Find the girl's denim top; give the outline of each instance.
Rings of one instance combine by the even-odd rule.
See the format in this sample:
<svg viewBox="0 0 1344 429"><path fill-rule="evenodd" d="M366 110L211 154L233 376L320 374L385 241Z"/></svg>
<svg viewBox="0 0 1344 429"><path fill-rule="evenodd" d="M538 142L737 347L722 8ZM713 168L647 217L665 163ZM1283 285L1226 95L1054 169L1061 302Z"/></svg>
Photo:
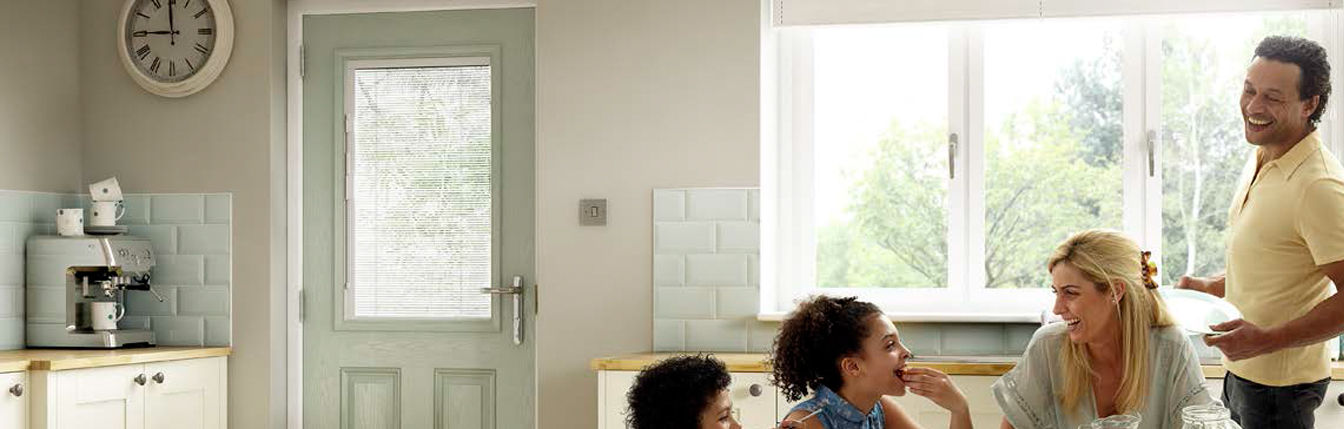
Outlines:
<svg viewBox="0 0 1344 429"><path fill-rule="evenodd" d="M820 386L813 398L798 404L792 408L792 411L804 411L810 414L819 409L823 410L811 418L820 421L826 429L884 429L884 416L880 402L875 404L872 410L866 415L830 389L824 386Z"/></svg>

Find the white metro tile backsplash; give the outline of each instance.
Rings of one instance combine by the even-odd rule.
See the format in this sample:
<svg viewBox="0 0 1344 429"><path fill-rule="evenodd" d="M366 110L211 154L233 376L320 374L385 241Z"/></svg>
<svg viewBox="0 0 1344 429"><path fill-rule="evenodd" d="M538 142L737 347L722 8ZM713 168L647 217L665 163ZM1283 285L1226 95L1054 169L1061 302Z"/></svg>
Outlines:
<svg viewBox="0 0 1344 429"><path fill-rule="evenodd" d="M653 349L660 351L765 352L771 348L780 323L756 321L759 304L760 192L755 188L706 188L702 189L661 189L653 191L653 215L654 237L652 286L654 291ZM1038 325L1031 324L955 323L903 323L899 326L904 344L918 355L1020 355Z"/></svg>
<svg viewBox="0 0 1344 429"><path fill-rule="evenodd" d="M759 294L750 271L759 252L759 222L751 217L753 202L759 200L758 189L669 189L653 191L654 251L653 271L654 303L654 349L660 351L702 350L707 351L747 351L750 345L749 326L754 323Z"/></svg>
<svg viewBox="0 0 1344 429"><path fill-rule="evenodd" d="M146 221L143 227L134 225L131 232L150 238L159 255L153 282L166 300L160 304L151 294L131 293L127 295L143 295L128 303L127 315L146 317L159 345L202 346L229 346L231 334L231 260L232 198L230 194L146 194L127 197L127 218L132 214L131 202L135 201L137 217Z"/></svg>
<svg viewBox="0 0 1344 429"><path fill-rule="evenodd" d="M154 328L159 345L208 346L226 346L230 344L231 248L232 196L228 194L127 194L125 198L126 211L119 224L129 225L129 234L150 238L159 257L154 279L155 289L166 299L161 303L145 292L128 292L127 316L121 323L123 328ZM54 233L54 217L56 209L68 207L90 208L87 195L14 191L0 191L0 350L24 348L24 248L28 236Z"/></svg>

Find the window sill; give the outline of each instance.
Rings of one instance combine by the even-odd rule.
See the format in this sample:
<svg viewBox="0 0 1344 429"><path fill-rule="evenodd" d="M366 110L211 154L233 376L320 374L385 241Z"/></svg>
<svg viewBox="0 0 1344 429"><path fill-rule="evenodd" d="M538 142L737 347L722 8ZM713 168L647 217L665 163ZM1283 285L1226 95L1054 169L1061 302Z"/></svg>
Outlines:
<svg viewBox="0 0 1344 429"><path fill-rule="evenodd" d="M981 313L977 314L955 313L912 313L906 312L890 313L886 315L894 322L910 322L927 323L931 322L950 323L1034 323L1038 324L1042 323L1042 315L1038 313ZM756 320L767 322L782 322L787 316L788 312L762 312L757 314Z"/></svg>

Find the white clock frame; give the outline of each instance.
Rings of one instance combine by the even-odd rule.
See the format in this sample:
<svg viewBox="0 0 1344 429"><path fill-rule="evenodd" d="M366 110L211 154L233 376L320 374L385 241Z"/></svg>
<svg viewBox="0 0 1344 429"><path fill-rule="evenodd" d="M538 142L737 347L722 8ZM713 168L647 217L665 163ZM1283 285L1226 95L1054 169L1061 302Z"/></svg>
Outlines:
<svg viewBox="0 0 1344 429"><path fill-rule="evenodd" d="M127 48L126 27L128 18L137 0L126 0L119 17L116 37L118 48L118 56L127 72L138 85L156 95L172 98L186 97L202 90L212 83L221 73L228 61L233 47L234 31L233 17L228 0L204 0L214 12L215 26L215 39L211 54L204 65L193 76L178 82L160 82L143 73L135 64Z"/></svg>

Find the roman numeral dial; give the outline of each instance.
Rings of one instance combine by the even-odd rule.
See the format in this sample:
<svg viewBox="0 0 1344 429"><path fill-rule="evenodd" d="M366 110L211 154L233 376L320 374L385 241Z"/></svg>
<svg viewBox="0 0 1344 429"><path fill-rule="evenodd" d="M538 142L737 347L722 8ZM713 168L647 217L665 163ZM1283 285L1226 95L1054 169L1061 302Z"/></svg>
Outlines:
<svg viewBox="0 0 1344 429"><path fill-rule="evenodd" d="M122 29L125 49L124 55L139 73L153 81L163 83L180 82L190 78L200 71L215 52L217 30L215 10L211 6L219 2L208 0L126 0L131 2L123 19L125 23Z"/></svg>

